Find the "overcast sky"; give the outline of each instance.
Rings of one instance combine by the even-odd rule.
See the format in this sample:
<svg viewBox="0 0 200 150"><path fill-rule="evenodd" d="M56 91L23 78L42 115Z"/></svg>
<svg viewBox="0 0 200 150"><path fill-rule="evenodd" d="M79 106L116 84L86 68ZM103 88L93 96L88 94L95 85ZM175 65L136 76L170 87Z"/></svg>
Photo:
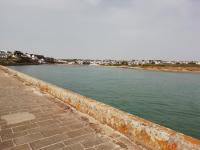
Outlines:
<svg viewBox="0 0 200 150"><path fill-rule="evenodd" d="M25 52L38 53L49 56L53 56L57 58L92 58L135 59L156 59L179 60L200 60L200 0L0 0L0 49L11 50L21 50Z"/></svg>

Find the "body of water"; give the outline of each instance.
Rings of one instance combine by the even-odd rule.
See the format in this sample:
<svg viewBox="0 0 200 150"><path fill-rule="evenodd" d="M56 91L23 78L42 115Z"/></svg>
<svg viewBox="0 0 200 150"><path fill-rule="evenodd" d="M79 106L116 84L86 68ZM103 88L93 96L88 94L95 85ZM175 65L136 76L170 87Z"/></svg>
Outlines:
<svg viewBox="0 0 200 150"><path fill-rule="evenodd" d="M190 73L181 73L159 72L139 70L130 69L114 68L107 67L87 66L54 65L40 65L36 66L12 66L11 68L56 85L65 88L71 89L71 90L81 94L95 99L102 102L113 106L122 110L154 122L200 139L200 74Z"/></svg>

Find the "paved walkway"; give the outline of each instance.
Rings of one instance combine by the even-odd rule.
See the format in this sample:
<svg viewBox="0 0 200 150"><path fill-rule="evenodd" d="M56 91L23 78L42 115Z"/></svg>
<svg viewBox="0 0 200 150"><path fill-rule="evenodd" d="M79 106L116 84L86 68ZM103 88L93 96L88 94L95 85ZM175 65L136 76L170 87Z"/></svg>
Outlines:
<svg viewBox="0 0 200 150"><path fill-rule="evenodd" d="M9 75L0 70L0 150L6 149L13 150L58 150L111 150L132 149L130 150L141 149L132 143L126 138L118 133L104 126L97 123L91 121L90 117L85 116L59 101L48 95L40 92L40 91L26 83L24 83L15 77Z"/></svg>

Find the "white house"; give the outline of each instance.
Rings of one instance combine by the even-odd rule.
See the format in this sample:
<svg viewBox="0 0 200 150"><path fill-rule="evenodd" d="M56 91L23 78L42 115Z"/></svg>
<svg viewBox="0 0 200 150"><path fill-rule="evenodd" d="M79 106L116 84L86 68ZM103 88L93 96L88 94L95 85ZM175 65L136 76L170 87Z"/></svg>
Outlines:
<svg viewBox="0 0 200 150"><path fill-rule="evenodd" d="M4 51L0 51L0 58L7 58L7 53Z"/></svg>
<svg viewBox="0 0 200 150"><path fill-rule="evenodd" d="M45 61L44 59L40 59L39 58L38 63L42 64L46 62Z"/></svg>
<svg viewBox="0 0 200 150"><path fill-rule="evenodd" d="M29 58L31 58L31 54L27 53L25 55Z"/></svg>

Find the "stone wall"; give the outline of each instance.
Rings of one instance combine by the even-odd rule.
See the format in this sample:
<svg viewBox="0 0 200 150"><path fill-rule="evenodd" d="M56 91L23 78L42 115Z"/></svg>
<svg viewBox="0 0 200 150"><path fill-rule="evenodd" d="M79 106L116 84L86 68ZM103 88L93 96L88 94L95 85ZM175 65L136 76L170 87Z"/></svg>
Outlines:
<svg viewBox="0 0 200 150"><path fill-rule="evenodd" d="M1 69L10 74L15 76L20 79L33 85L41 89L41 91L44 91L61 100L75 108L79 111L83 113L87 114L91 116L102 123L107 125L116 130L120 132L126 136L131 140L139 144L148 149L175 150L200 150L200 140L190 137L167 128L161 126L146 120L130 114L117 109L87 97L78 94L69 90L64 89L37 79L30 76L2 66L0 66L0 70Z"/></svg>

